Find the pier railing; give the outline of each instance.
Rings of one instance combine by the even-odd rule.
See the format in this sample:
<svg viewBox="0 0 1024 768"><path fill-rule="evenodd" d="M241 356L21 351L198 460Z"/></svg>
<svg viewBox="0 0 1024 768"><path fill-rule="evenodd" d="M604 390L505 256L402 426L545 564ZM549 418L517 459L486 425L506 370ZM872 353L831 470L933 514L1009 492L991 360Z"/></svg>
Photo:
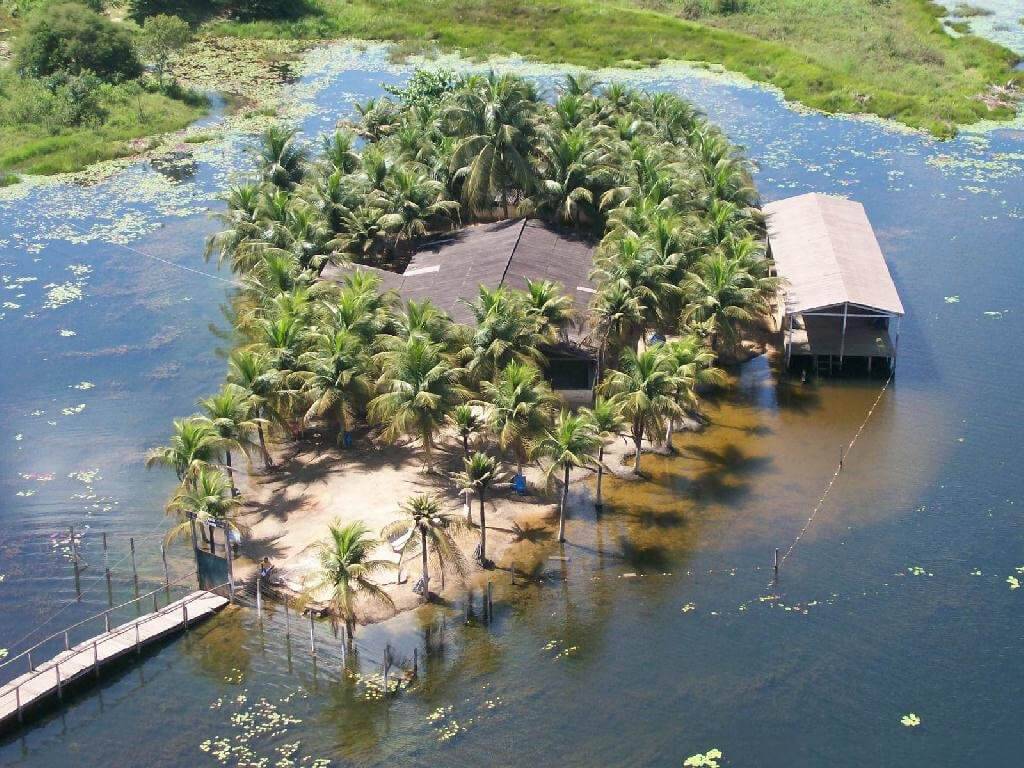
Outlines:
<svg viewBox="0 0 1024 768"><path fill-rule="evenodd" d="M33 657L38 660L40 656L40 650L46 646L62 640L65 652L77 643L72 643L72 633L81 628L99 621L103 622L103 632L111 632L111 620L115 612L133 605L148 609L151 600L152 606L152 613L149 618L159 610L160 594L165 593L164 607L172 602L171 587L180 585L196 576L194 570L172 581L168 581L155 589L102 611L65 627L47 636L24 650L0 663L0 677L6 677L10 670L16 669L16 665L27 664L27 672L35 672L36 668ZM131 626L136 620L125 621L125 626Z"/></svg>

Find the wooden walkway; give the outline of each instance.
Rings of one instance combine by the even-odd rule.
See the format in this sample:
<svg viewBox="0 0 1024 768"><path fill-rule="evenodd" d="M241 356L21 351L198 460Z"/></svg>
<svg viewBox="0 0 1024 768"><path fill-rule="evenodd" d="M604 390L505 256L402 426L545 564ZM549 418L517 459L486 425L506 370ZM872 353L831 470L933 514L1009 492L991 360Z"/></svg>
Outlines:
<svg viewBox="0 0 1024 768"><path fill-rule="evenodd" d="M71 647L0 688L0 732L8 730L39 710L44 703L62 699L66 689L92 676L97 680L106 665L132 653L140 653L145 646L182 630L213 615L228 603L227 598L207 591L197 591L154 612L144 615Z"/></svg>

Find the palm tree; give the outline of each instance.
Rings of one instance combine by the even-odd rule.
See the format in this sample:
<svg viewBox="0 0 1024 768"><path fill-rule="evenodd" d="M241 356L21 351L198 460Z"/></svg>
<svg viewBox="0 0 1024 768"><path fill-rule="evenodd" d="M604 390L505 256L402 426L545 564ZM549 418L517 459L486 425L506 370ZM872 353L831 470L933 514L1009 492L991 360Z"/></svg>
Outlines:
<svg viewBox="0 0 1024 768"><path fill-rule="evenodd" d="M474 214L492 209L496 195L500 198L505 218L509 216L508 200L511 189L526 190L532 182L533 174L530 161L530 153L533 134L533 116L537 107L537 100L532 88L526 81L509 74L497 75L492 71L487 77L478 79L479 87L465 88L458 94L456 104L449 109L448 118L457 128L462 138L454 151L452 164L465 178L463 189L467 204Z"/></svg>
<svg viewBox="0 0 1024 768"><path fill-rule="evenodd" d="M194 417L174 421L170 445L151 449L148 453L145 462L147 469L158 465L173 469L182 485L187 488L193 487L199 471L216 462L223 448L223 443L212 423L206 419Z"/></svg>
<svg viewBox="0 0 1024 768"><path fill-rule="evenodd" d="M533 366L512 361L499 374L496 382L483 381L481 385L483 398L478 403L486 408L486 418L489 430L495 435L502 450L511 450L515 458L518 476L523 474L523 465L528 459L528 449L532 441L544 432L551 420L557 399L537 368Z"/></svg>
<svg viewBox="0 0 1024 768"><path fill-rule="evenodd" d="M464 404L457 406L449 416L449 421L456 430L461 438L464 450L464 456L468 459L470 455L470 438L481 431L485 425L472 405Z"/></svg>
<svg viewBox="0 0 1024 768"><path fill-rule="evenodd" d="M557 342L574 319L575 313L572 299L566 295L561 285L549 280L532 280L527 278L526 296L528 311L535 314L539 322L541 333L552 343Z"/></svg>
<svg viewBox="0 0 1024 768"><path fill-rule="evenodd" d="M289 190L302 180L308 155L307 150L299 146L296 140L297 130L279 125L271 125L261 134L258 146L252 150L259 164L263 180L283 190Z"/></svg>
<svg viewBox="0 0 1024 768"><path fill-rule="evenodd" d="M496 459L478 451L464 461L464 470L457 475L456 479L462 490L476 493L479 501L480 539L477 555L477 560L483 565L487 565L486 550L486 524L485 499L488 488L497 481L498 465Z"/></svg>
<svg viewBox="0 0 1024 768"><path fill-rule="evenodd" d="M625 419L629 422L635 448L634 473L640 475L642 438L646 433L649 437L659 435L664 417L681 414L675 398L676 382L665 355L660 345L638 352L626 349L621 362L621 370L611 371L605 385L607 392L613 396Z"/></svg>
<svg viewBox="0 0 1024 768"><path fill-rule="evenodd" d="M666 356L666 363L674 375L677 402L683 410L694 410L697 406L697 388L703 386L719 386L727 381L724 371L714 366L715 355L696 334L690 334L667 342L662 347ZM667 448L672 449L671 441L675 421L669 416L665 440Z"/></svg>
<svg viewBox="0 0 1024 768"><path fill-rule="evenodd" d="M418 550L421 556L422 568L422 595L425 603L430 599L429 555L432 551L441 571L451 570L462 576L467 572L465 559L452 534L465 526L464 522L454 514L442 513L439 500L430 494L421 494L409 498L401 507L406 516L389 524L382 532L382 537L390 540L397 539L402 542L399 564L407 554L414 555Z"/></svg>
<svg viewBox="0 0 1024 768"><path fill-rule="evenodd" d="M367 359L361 339L348 330L329 328L317 335L314 349L300 357L300 364L305 368L303 390L312 401L305 415L308 419L330 414L336 419L338 426L337 444L344 448L347 429L347 414L353 403L363 399L369 391L370 386L366 376Z"/></svg>
<svg viewBox="0 0 1024 768"><path fill-rule="evenodd" d="M260 424L253 417L253 404L247 392L240 387L230 383L224 385L220 392L200 401L200 406L219 437L223 448L225 463L233 497L237 493L231 451L238 450L247 456L254 445L251 437Z"/></svg>
<svg viewBox="0 0 1024 768"><path fill-rule="evenodd" d="M360 166L360 156L355 150L356 136L352 131L339 129L321 137L322 155L323 159L333 171L337 171L344 175L351 174Z"/></svg>
<svg viewBox="0 0 1024 768"><path fill-rule="evenodd" d="M256 414L256 426L259 443L265 467L274 467L274 462L267 448L264 429L272 409L272 399L276 391L279 374L273 367L267 355L249 350L237 350L230 356L227 382L236 385L244 392Z"/></svg>
<svg viewBox="0 0 1024 768"><path fill-rule="evenodd" d="M537 195L539 210L553 216L559 221L573 225L578 233L582 221L594 221L597 215L597 203L604 187L611 186L611 179L606 169L607 156L597 135L581 124L547 138L541 150L542 176Z"/></svg>
<svg viewBox="0 0 1024 768"><path fill-rule="evenodd" d="M234 493L234 487L230 484L222 471L205 465L197 470L190 485L180 488L168 505L167 511L178 516L180 522L167 532L164 542L168 543L190 531L191 519L202 525L215 525L228 531L239 532L243 526L234 516L242 501Z"/></svg>
<svg viewBox="0 0 1024 768"><path fill-rule="evenodd" d="M604 450L607 442L620 434L626 423L619 404L613 399L597 396L592 409L582 409L582 414L587 418L600 441L596 463L597 467L597 480L595 506L599 509L603 507L602 492Z"/></svg>
<svg viewBox="0 0 1024 768"><path fill-rule="evenodd" d="M362 520L344 524L338 519L329 525L329 536L318 544L319 571L312 576L309 592L314 597L325 595L329 601L333 617L343 619L349 644L354 636L356 620L356 604L361 597L393 610L392 598L372 580L395 566L388 560L372 559L372 552L378 543Z"/></svg>
<svg viewBox="0 0 1024 768"><path fill-rule="evenodd" d="M538 347L545 341L542 333L538 314L530 310L523 293L500 287L491 289L481 284L477 300L469 304L476 325L472 342L472 356L466 368L480 379L495 377L499 371L513 361L543 364L544 358Z"/></svg>
<svg viewBox="0 0 1024 768"><path fill-rule="evenodd" d="M563 410L556 421L536 447L536 453L551 460L551 464L547 472L549 478L560 468L563 473L559 512L558 542L565 542L565 522L570 473L573 468L588 466L594 462L594 452L603 447L602 440L595 431L592 422L584 415L575 415Z"/></svg>
<svg viewBox="0 0 1024 768"><path fill-rule="evenodd" d="M445 422L448 415L464 398L464 392L458 383L463 371L452 365L439 347L417 334L406 341L378 354L376 358L382 372L378 385L384 392L369 402L369 417L385 427L382 434L387 439L393 440L402 435L411 435L421 439L424 450L424 470L429 472L433 471L432 460L433 437Z"/></svg>
<svg viewBox="0 0 1024 768"><path fill-rule="evenodd" d="M684 282L683 288L687 303L683 313L683 321L688 324L706 323L710 331L710 346L717 353L723 340L730 348L737 342L740 326L754 320L758 313L767 311L770 297L774 296L779 284L778 279L765 274L766 269L742 256L731 256L721 252L715 252L700 261Z"/></svg>
<svg viewBox="0 0 1024 768"><path fill-rule="evenodd" d="M372 204L382 212L377 224L381 230L394 236L392 252L397 253L399 241L403 238L408 242L427 233L432 225L441 220L453 220L458 218L460 207L456 201L443 199L444 185L411 166L402 166L393 171L384 186L372 199Z"/></svg>

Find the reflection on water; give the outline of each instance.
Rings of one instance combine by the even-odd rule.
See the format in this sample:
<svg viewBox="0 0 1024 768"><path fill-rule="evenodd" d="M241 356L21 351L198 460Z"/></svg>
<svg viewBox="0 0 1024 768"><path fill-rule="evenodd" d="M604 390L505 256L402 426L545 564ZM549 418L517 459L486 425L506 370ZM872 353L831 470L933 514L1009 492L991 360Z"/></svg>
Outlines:
<svg viewBox="0 0 1024 768"><path fill-rule="evenodd" d="M719 747L728 765L1010 765L1024 746L1014 698L1024 679L1018 656L1020 595L1006 580L1023 564L1015 478L1020 362L1012 353L1022 332L1017 291L1024 267L1017 254L1024 203L1021 136L1006 132L939 143L870 123L791 112L773 95L677 68L616 74L641 87L675 90L695 100L759 161L758 184L768 199L815 190L851 195L866 203L907 308L898 375L859 439L822 510L770 589L772 551L792 544L879 390L880 382L782 379L760 358L737 370L735 387L707 402L708 428L676 436L674 457L645 457L647 484L609 479L604 512L595 512L583 487L574 493L568 543L560 548L542 531L529 531L520 544L523 579L495 573L495 616L486 621L479 592L459 604L416 611L358 632L356 654L345 654L327 624L315 625L316 658L310 653L308 625L271 607L261 623L250 608L235 609L153 654L0 750L3 765L211 765L261 759L342 765L678 765L686 756ZM100 532L107 532L115 601L132 593L127 537L135 537L143 584L162 578L158 543L171 478L141 470L142 453L219 381L223 365L207 326L217 321L227 285L199 258L203 239L216 226L202 213L242 156L243 138L233 137L195 151L183 172L137 166L87 191L89 202L64 211L71 192L61 187L0 206L1 356L0 429L0 646L11 646L60 608L58 624L107 605ZM326 129L351 105L401 77L373 48L337 54L353 70L308 78L308 134ZM420 675L412 687L387 700L368 696L388 644L403 667L416 655ZM83 534L84 596L77 603L62 533L72 524ZM58 220L69 215L88 238L73 244ZM520 67L550 87L552 70ZM899 724L908 711L922 717L918 729ZM188 561L174 552L172 573L187 572Z"/></svg>

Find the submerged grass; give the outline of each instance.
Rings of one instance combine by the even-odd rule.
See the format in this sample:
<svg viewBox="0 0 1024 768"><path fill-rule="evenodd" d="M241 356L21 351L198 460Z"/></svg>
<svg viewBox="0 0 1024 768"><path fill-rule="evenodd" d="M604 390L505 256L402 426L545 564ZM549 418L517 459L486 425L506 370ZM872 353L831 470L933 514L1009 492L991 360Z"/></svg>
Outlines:
<svg viewBox="0 0 1024 768"><path fill-rule="evenodd" d="M970 35L954 39L940 28L940 8L924 0L747 0L741 13L715 14L684 0L510 0L499 4L485 0L318 0L310 14L284 21L216 22L210 27L217 33L244 37L316 39L347 36L395 41L414 48L431 43L478 57L515 53L542 61L593 67L651 65L664 60L687 60L721 64L752 79L778 86L789 99L830 112L868 112L946 137L956 132L956 127L983 119L1009 119L1014 111L1006 106L989 107L979 98L991 84L1024 79L1024 74L1012 71L1018 57L1003 47Z"/></svg>

